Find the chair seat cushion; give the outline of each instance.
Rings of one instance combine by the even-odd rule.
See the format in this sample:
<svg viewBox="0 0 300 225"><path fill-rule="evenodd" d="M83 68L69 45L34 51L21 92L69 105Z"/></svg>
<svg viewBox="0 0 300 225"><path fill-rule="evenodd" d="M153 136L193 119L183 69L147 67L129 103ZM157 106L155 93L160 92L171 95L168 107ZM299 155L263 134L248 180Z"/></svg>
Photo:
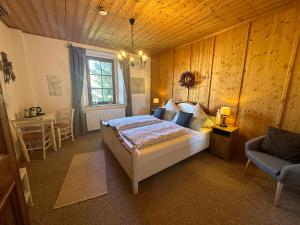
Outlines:
<svg viewBox="0 0 300 225"><path fill-rule="evenodd" d="M281 170L284 166L291 165L292 165L292 163L288 161L284 160L272 155L261 152L248 150L247 149L246 154L247 158L257 166L264 171L270 175L275 178L279 175Z"/></svg>
<svg viewBox="0 0 300 225"><path fill-rule="evenodd" d="M288 131L272 127L269 127L266 138L264 139L261 147L264 152L271 154L285 160L295 163L300 163L300 134L295 133Z"/></svg>
<svg viewBox="0 0 300 225"><path fill-rule="evenodd" d="M58 128L62 129L65 128L70 127L70 124L60 123L58 124L54 124L54 128Z"/></svg>
<svg viewBox="0 0 300 225"><path fill-rule="evenodd" d="M38 139L41 139L42 137L42 133L40 132L34 132L30 133L26 133L22 134L22 138L26 141ZM50 135L50 130L45 130L45 137L49 137Z"/></svg>

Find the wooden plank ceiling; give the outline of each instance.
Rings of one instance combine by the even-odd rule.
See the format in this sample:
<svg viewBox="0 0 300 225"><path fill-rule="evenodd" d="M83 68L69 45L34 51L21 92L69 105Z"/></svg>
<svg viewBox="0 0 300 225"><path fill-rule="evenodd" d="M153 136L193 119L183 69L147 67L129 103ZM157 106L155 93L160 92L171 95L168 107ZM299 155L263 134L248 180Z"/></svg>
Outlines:
<svg viewBox="0 0 300 225"><path fill-rule="evenodd" d="M0 0L7 6L10 12L8 16L0 17L5 24L10 27L20 29L27 33L34 34L77 42L114 49L128 49L130 45L130 27L127 19L134 17L136 20L134 41L135 40L135 49L143 49L149 54L154 54L211 34L260 15L288 5L299 0L60 0L59 0ZM99 6L105 7L108 11L108 16L103 16L99 15L97 10Z"/></svg>

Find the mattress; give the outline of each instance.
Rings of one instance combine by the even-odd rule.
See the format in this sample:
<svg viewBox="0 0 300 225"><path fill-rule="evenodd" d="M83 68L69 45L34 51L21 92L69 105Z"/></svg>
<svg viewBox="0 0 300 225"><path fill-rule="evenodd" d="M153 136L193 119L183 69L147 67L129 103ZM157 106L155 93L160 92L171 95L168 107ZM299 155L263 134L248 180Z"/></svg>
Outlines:
<svg viewBox="0 0 300 225"><path fill-rule="evenodd" d="M151 175L156 173L157 168L163 169L168 167L203 150L208 148L210 144L210 136L211 128L203 128L199 131L190 130L193 131L188 134L180 136L162 143L157 144L143 148L137 149L139 153L138 156L138 179L141 180ZM131 147L133 147L131 143L125 139L123 140Z"/></svg>
<svg viewBox="0 0 300 225"><path fill-rule="evenodd" d="M185 150L189 149L192 151L196 150L196 152L199 148L199 151L205 149L209 147L210 140L210 136L211 128L202 128L201 131L196 131L192 130L192 132L188 134L172 139L162 143L157 144L147 147L139 149L140 153L140 157L145 161L155 158L159 157L172 151L174 151L174 149L185 149Z"/></svg>
<svg viewBox="0 0 300 225"><path fill-rule="evenodd" d="M139 153L138 158L138 171L137 176L140 181L158 172L183 160L203 150L208 148L210 144L210 136L211 128L202 128L199 132L194 130L189 134L184 135L170 140L163 143L157 144L147 147L140 149L138 149Z"/></svg>

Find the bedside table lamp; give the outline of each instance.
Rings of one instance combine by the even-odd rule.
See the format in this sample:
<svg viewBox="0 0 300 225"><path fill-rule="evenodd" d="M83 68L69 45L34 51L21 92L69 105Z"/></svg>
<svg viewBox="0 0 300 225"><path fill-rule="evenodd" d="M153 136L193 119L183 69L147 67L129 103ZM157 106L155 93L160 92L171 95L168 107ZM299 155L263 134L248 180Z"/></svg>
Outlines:
<svg viewBox="0 0 300 225"><path fill-rule="evenodd" d="M230 114L230 107L221 107L220 111L221 117L221 122L220 126L223 127L227 127L226 122L227 115L228 117Z"/></svg>
<svg viewBox="0 0 300 225"><path fill-rule="evenodd" d="M153 98L153 104L155 104L155 108L158 106L159 102L159 98Z"/></svg>

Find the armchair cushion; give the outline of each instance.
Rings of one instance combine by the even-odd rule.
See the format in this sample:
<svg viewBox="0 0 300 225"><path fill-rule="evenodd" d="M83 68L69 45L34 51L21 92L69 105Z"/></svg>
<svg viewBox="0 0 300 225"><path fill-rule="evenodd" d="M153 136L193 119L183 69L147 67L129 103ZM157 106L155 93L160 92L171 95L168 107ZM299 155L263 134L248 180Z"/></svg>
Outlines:
<svg viewBox="0 0 300 225"><path fill-rule="evenodd" d="M259 150L261 150L261 146L263 141L266 136L264 135L265 136L260 136L252 139L246 142L245 145L245 150L261 151Z"/></svg>
<svg viewBox="0 0 300 225"><path fill-rule="evenodd" d="M288 131L272 127L269 127L268 132L266 137L263 141L262 144L262 150L266 153L268 153L278 157L285 160L295 163L300 163L300 134L298 134Z"/></svg>
<svg viewBox="0 0 300 225"><path fill-rule="evenodd" d="M289 165L284 167L281 172L278 178L278 180L282 183L287 183L287 184L300 186L300 164L292 164L294 165Z"/></svg>
<svg viewBox="0 0 300 225"><path fill-rule="evenodd" d="M291 165L293 164L287 161L271 155L261 152L256 151L246 150L246 155L248 159L261 169L273 177L277 179L277 177L280 173L283 167L288 166L286 165Z"/></svg>

